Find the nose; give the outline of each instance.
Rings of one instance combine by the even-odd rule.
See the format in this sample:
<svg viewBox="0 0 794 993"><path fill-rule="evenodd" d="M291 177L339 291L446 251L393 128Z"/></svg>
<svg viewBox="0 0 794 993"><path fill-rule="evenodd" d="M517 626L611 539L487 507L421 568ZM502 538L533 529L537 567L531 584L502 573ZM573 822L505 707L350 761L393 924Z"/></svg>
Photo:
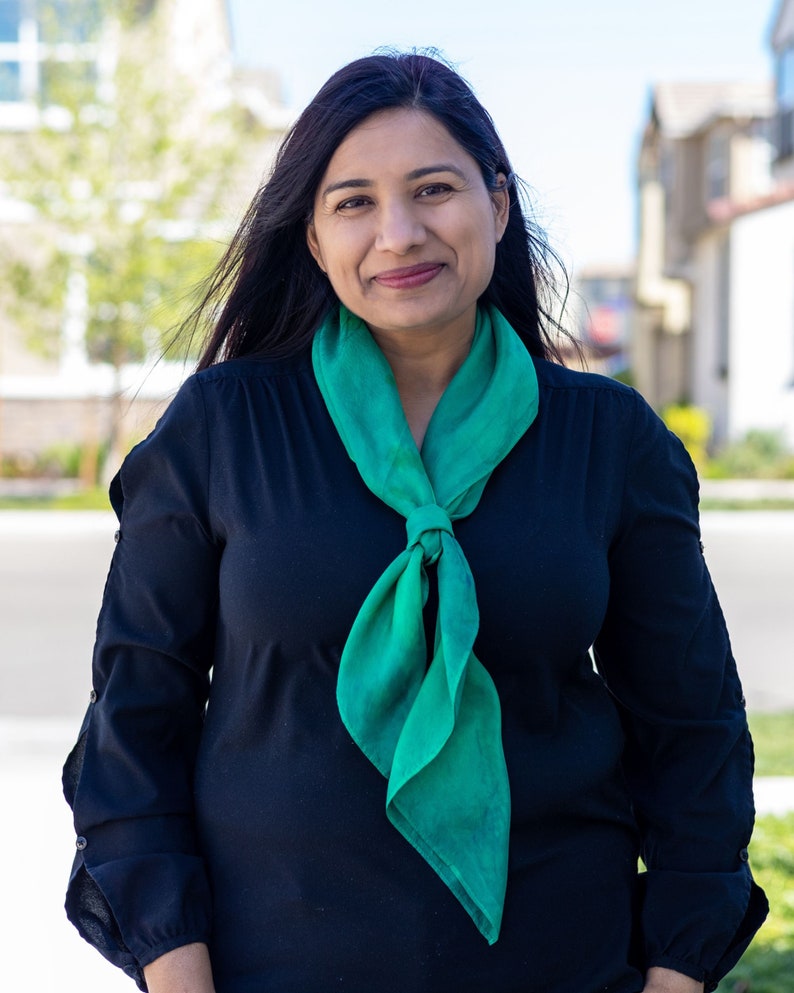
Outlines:
<svg viewBox="0 0 794 993"><path fill-rule="evenodd" d="M378 227L375 244L378 250L398 255L408 254L412 249L424 243L426 239L426 230L412 204L397 200L382 204L378 216Z"/></svg>

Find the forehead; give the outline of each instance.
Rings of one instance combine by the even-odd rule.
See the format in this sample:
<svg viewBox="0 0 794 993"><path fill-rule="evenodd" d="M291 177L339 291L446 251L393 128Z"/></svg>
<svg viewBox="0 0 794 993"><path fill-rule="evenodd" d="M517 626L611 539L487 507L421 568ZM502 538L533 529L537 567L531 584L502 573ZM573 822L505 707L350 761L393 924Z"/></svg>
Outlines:
<svg viewBox="0 0 794 993"><path fill-rule="evenodd" d="M378 112L367 118L350 132L338 146L329 163L324 179L336 178L353 168L356 176L363 176L361 170L381 171L385 169L410 171L418 166L447 162L479 171L477 163L438 119L425 111L406 108L398 108Z"/></svg>

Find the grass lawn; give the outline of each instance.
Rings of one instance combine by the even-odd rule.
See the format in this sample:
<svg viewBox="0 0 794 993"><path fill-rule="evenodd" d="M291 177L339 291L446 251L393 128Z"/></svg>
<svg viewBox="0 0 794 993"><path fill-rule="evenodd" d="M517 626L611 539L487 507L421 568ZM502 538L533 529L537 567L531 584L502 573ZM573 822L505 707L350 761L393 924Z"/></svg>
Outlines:
<svg viewBox="0 0 794 993"><path fill-rule="evenodd" d="M755 773L760 776L794 776L794 711L774 713L749 713L748 718L754 742L756 759ZM792 972L791 991L794 991L794 974Z"/></svg>
<svg viewBox="0 0 794 993"><path fill-rule="evenodd" d="M106 487L98 487L67 495L52 497L0 497L0 510L111 510Z"/></svg>
<svg viewBox="0 0 794 993"><path fill-rule="evenodd" d="M770 903L770 915L743 958L733 971L720 984L718 993L790 993L794 988L794 812L782 817L766 816L758 819L750 850L754 877L766 892Z"/></svg>
<svg viewBox="0 0 794 993"><path fill-rule="evenodd" d="M792 993L794 989L794 811L783 817L765 816L758 819L750 848L751 862L755 878L766 892L770 903L770 915L742 960L719 986L719 993ZM755 744L757 775L794 775L794 712L749 714L749 721Z"/></svg>

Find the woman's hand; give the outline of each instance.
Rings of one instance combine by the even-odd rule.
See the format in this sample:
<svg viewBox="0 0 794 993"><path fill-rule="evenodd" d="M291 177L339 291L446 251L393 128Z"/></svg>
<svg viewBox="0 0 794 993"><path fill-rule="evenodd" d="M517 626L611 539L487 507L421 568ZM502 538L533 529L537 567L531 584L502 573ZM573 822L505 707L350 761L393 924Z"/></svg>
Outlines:
<svg viewBox="0 0 794 993"><path fill-rule="evenodd" d="M175 949L161 956L144 968L144 976L150 993L215 993L208 950L206 944L192 943Z"/></svg>
<svg viewBox="0 0 794 993"><path fill-rule="evenodd" d="M660 967L653 967L648 970L646 978L646 983L643 989L643 993L704 993L704 984L678 972Z"/></svg>

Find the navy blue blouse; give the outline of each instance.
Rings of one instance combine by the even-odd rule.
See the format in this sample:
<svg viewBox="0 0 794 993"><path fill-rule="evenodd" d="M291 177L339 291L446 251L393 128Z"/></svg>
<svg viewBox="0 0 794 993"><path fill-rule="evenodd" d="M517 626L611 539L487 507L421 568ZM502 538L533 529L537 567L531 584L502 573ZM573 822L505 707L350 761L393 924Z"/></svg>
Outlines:
<svg viewBox="0 0 794 993"><path fill-rule="evenodd" d="M374 582L405 544L404 520L367 490L344 450L317 390L308 353L287 360L237 360L212 367L187 381L150 437L131 452L110 491L121 525L98 624L91 706L64 775L79 842L66 907L83 935L142 984L141 967L180 944L208 942L218 993L302 993L332 990L367 993L638 993L649 965L667 966L713 986L738 958L767 911L746 860L752 822L752 750L728 636L699 544L696 475L682 447L635 392L612 381L538 361L541 410L525 436L494 473L474 514L454 525L476 581L482 623L475 650L499 690L513 806L509 878L501 938L490 948L450 892L385 817L385 781L352 742L336 711L337 664L353 619Z"/></svg>

